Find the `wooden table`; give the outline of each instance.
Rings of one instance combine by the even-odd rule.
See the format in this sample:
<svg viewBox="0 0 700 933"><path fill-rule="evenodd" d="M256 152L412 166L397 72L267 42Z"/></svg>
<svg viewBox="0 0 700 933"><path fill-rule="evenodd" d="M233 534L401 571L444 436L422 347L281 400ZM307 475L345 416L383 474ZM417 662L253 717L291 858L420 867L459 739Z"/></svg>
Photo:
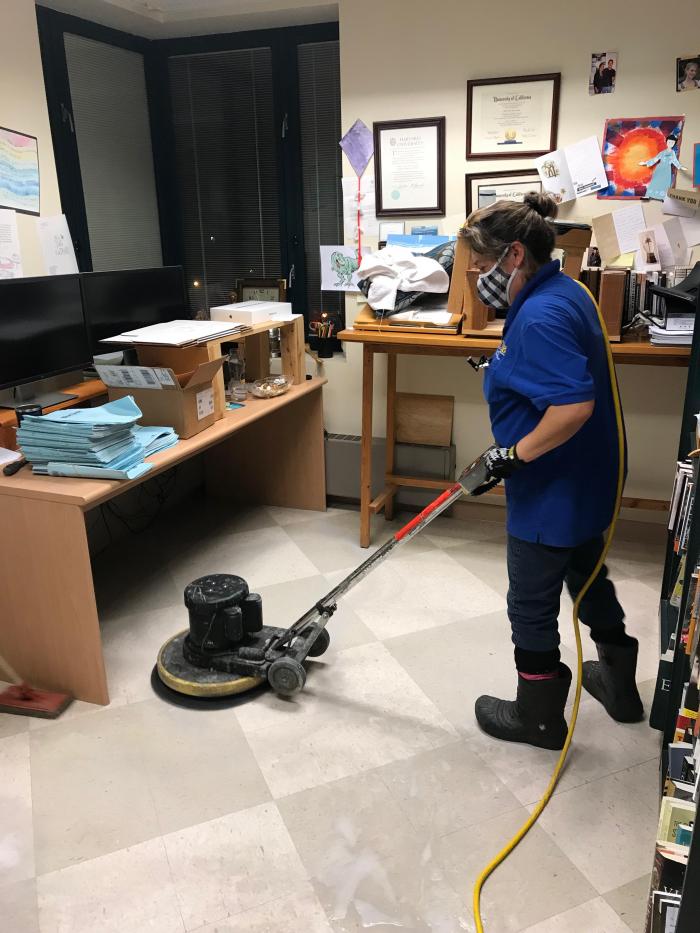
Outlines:
<svg viewBox="0 0 700 933"><path fill-rule="evenodd" d="M76 406L92 401L106 395L107 389L100 379L89 379L75 385L60 387L59 391L76 396L76 398L66 400L42 409L44 414L58 410ZM16 441L15 430L17 426L16 412L11 409L0 409L0 446L10 449L16 449Z"/></svg>
<svg viewBox="0 0 700 933"><path fill-rule="evenodd" d="M393 518L394 497L399 486L439 490L447 488L452 482L415 477L399 476L394 473L394 427L397 355L450 356L459 357L491 355L500 343L497 339L435 334L392 333L389 325L384 332L347 329L338 333L338 339L345 342L362 344L363 350L362 393L360 536L360 545L367 548L370 543L370 527L371 515L383 511L388 520ZM374 357L376 353L387 353L386 428L386 457L385 488L375 499L371 499L371 444L372 438ZM615 363L687 367L690 356L690 347L653 347L647 339L631 337L611 345ZM661 506L656 500L623 500L623 505L653 508Z"/></svg>
<svg viewBox="0 0 700 933"><path fill-rule="evenodd" d="M40 476L25 467L13 477L0 476L0 597L1 601L0 652L29 681L45 688L68 692L78 699L106 705L108 695L85 520L86 512L200 453L205 457L205 481L208 494L247 504L251 502L304 509L325 510L325 472L322 397L323 378L315 378L293 386L287 394L270 400L249 399L241 410L226 411L223 418L209 428L148 459L154 468L138 480L120 481Z"/></svg>

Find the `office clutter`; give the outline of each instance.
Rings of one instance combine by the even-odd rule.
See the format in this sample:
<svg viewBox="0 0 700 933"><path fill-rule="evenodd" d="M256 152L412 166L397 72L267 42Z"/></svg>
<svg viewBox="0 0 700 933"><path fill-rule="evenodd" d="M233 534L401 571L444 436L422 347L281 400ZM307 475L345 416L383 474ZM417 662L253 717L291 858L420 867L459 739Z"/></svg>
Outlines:
<svg viewBox="0 0 700 933"><path fill-rule="evenodd" d="M365 256L358 271L359 280L358 285L373 310L393 313L403 310L413 304L423 293L440 294L448 293L450 281L449 272L454 264L454 242L437 245L433 250L422 255L417 255L409 248L391 245L375 253Z"/></svg>
<svg viewBox="0 0 700 933"><path fill-rule="evenodd" d="M210 308L211 321L220 322L226 321L248 325L254 325L266 322L275 322L291 320L293 316L291 302L276 301L248 300Z"/></svg>
<svg viewBox="0 0 700 933"><path fill-rule="evenodd" d="M204 343L213 340L245 333L250 327L245 324L220 321L185 320L174 320L133 329L102 340L103 344L131 344L173 347L186 347Z"/></svg>
<svg viewBox="0 0 700 933"><path fill-rule="evenodd" d="M218 375L224 362L223 357L198 363L193 368L185 350L180 368L189 370L179 373L167 366L97 366L98 374L107 387L110 400L115 400L130 396L134 398L140 410L140 423L147 426L170 425L180 438L189 438L210 426L223 415L223 399L221 393L216 393L213 382Z"/></svg>
<svg viewBox="0 0 700 933"><path fill-rule="evenodd" d="M32 466L33 473L57 476L90 477L109 479L135 479L150 471L151 465L144 462L144 457L177 443L179 437L169 428L142 429L136 424L142 414L132 397L126 396L97 407L84 409L72 408L60 410L44 415L24 415L17 431L19 449Z"/></svg>

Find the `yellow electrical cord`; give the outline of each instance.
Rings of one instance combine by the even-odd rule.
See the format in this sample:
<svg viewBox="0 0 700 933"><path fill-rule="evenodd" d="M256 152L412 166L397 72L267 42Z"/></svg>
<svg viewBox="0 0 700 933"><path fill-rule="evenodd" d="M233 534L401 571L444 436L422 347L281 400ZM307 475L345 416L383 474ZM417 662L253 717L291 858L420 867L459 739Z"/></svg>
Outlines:
<svg viewBox="0 0 700 933"><path fill-rule="evenodd" d="M589 294L597 312L605 344L616 419L618 442L618 474L616 496L612 520L605 536L604 546L593 571L576 598L573 608L573 622L577 654L577 679L574 701L566 739L546 790L528 819L502 849L482 871L475 883L473 890L473 913L477 933L484 933L480 909L481 891L486 880L491 874L513 851L536 822L550 800L561 774L573 736L578 715L582 685L582 650L578 612L581 602L603 565L613 538L620 508L624 478L624 462L625 444L620 399L612 353L605 323L595 298L584 284L579 282L582 288Z"/></svg>

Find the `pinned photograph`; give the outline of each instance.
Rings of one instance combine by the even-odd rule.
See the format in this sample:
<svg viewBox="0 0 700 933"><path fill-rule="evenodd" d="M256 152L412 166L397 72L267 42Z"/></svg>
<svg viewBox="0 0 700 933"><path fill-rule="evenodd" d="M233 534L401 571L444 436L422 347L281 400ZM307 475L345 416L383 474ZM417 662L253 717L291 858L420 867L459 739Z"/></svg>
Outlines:
<svg viewBox="0 0 700 933"><path fill-rule="evenodd" d="M661 271L660 256L655 233L653 229L648 229L639 233L640 253L640 263L643 271Z"/></svg>
<svg viewBox="0 0 700 933"><path fill-rule="evenodd" d="M618 55L617 51L595 52L591 54L591 64L589 78L589 95L614 93L616 83Z"/></svg>
<svg viewBox="0 0 700 933"><path fill-rule="evenodd" d="M677 59L677 71L676 75L677 91L681 92L700 89L700 53L698 54Z"/></svg>

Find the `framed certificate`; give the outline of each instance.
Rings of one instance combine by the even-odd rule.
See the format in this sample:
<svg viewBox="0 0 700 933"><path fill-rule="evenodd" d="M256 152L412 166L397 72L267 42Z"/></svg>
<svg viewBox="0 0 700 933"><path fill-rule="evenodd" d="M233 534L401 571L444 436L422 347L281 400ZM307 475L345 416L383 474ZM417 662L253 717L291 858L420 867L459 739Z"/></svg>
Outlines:
<svg viewBox="0 0 700 933"><path fill-rule="evenodd" d="M542 184L537 170L472 173L465 175L466 217L473 211L499 200L506 200L522 202L526 193L533 191L541 192Z"/></svg>
<svg viewBox="0 0 700 933"><path fill-rule="evenodd" d="M379 122L373 124L374 136L376 214L379 218L400 215L445 215L445 117L432 118Z"/></svg>
<svg viewBox="0 0 700 933"><path fill-rule="evenodd" d="M520 158L542 155L556 149L560 80L560 73L472 80L467 83L467 128L466 157L472 159Z"/></svg>

